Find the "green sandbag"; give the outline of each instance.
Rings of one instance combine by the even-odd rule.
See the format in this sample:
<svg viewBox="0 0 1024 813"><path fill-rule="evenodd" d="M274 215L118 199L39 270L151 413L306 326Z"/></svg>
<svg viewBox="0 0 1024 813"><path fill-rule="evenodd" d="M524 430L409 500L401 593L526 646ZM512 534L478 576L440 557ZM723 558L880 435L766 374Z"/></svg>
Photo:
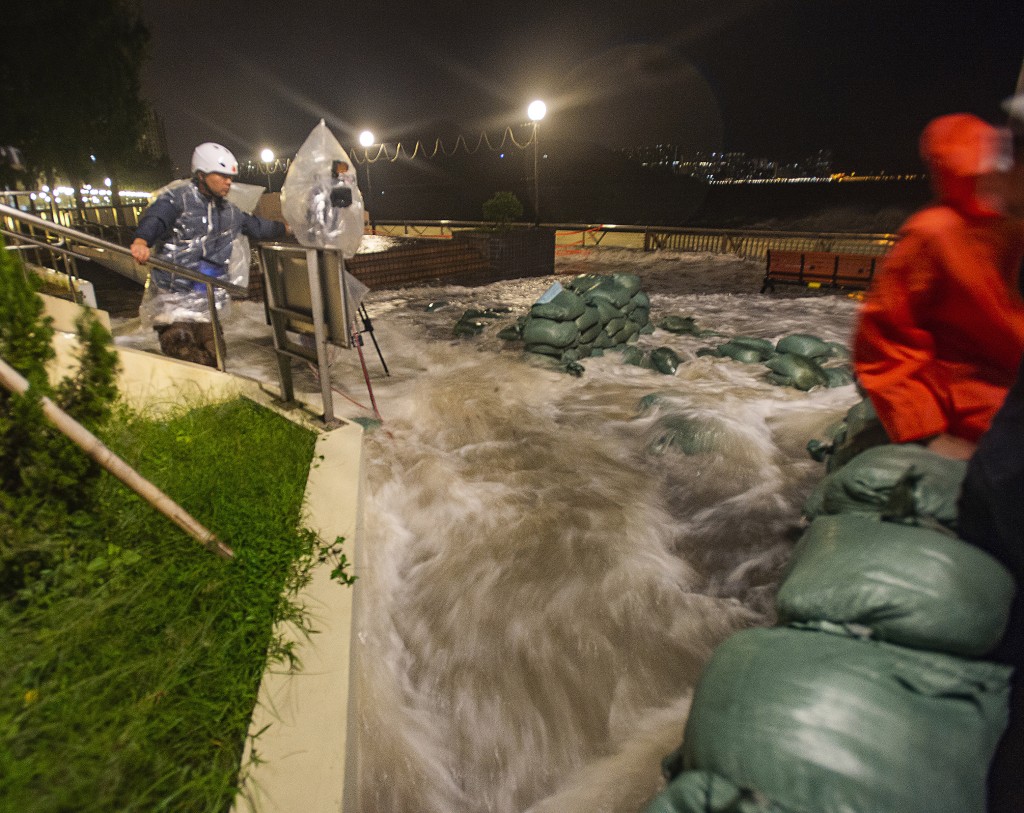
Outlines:
<svg viewBox="0 0 1024 813"><path fill-rule="evenodd" d="M825 514L855 513L872 515L896 522L933 527L937 523L952 529L956 525L960 488L966 474L967 462L939 455L918 444L888 444L867 449L851 459L842 467L830 473L818 483L805 503L802 513L811 518Z"/></svg>
<svg viewBox="0 0 1024 813"><path fill-rule="evenodd" d="M604 332L613 338L626 324L626 319L621 316L611 319L604 327Z"/></svg>
<svg viewBox="0 0 1024 813"><path fill-rule="evenodd" d="M735 343L731 340L717 346L717 355L732 358L733 360L745 363L757 363L762 361L768 356L761 350L747 345Z"/></svg>
<svg viewBox="0 0 1024 813"><path fill-rule="evenodd" d="M564 285L565 287L574 291L580 294L584 294L601 283L605 277L603 275L591 274L583 274L575 277Z"/></svg>
<svg viewBox="0 0 1024 813"><path fill-rule="evenodd" d="M532 304L529 314L533 317L548 319L562 322L575 320L584 314L586 307L582 298L576 293L566 290L561 290L547 302Z"/></svg>
<svg viewBox="0 0 1024 813"><path fill-rule="evenodd" d="M781 623L825 621L862 627L861 633L899 645L969 657L984 656L1003 636L1016 583L1007 570L986 552L959 539L927 529L904 526L850 514L817 518L797 543L775 601Z"/></svg>
<svg viewBox="0 0 1024 813"><path fill-rule="evenodd" d="M849 348L844 345L837 342L825 342L829 348L829 354L831 358L847 361L852 360L852 353Z"/></svg>
<svg viewBox="0 0 1024 813"><path fill-rule="evenodd" d="M650 308L650 299L647 293L641 290L634 294L630 301L633 309L638 308L649 310Z"/></svg>
<svg viewBox="0 0 1024 813"><path fill-rule="evenodd" d="M565 348L577 342L581 334L573 321L562 322L546 319L530 317L524 324L522 333L524 341L528 344L543 344Z"/></svg>
<svg viewBox="0 0 1024 813"><path fill-rule="evenodd" d="M624 318L621 309L606 300L601 299L594 301L593 306L597 309L601 325L605 325L614 319L620 318Z"/></svg>
<svg viewBox="0 0 1024 813"><path fill-rule="evenodd" d="M825 367L823 368L827 381L827 386L830 388L845 386L854 383L854 372L847 366L841 366L837 367Z"/></svg>
<svg viewBox="0 0 1024 813"><path fill-rule="evenodd" d="M673 333L681 335L700 335L700 329L694 318L689 316L685 317L674 315L669 315L662 319L658 326L660 328Z"/></svg>
<svg viewBox="0 0 1024 813"><path fill-rule="evenodd" d="M654 455L662 455L669 451L679 451L686 455L692 455L710 452L720 447L722 432L718 425L708 420L702 420L680 415L665 415L656 422L653 430L658 434L647 446L648 452Z"/></svg>
<svg viewBox="0 0 1024 813"><path fill-rule="evenodd" d="M629 316L629 319L642 327L640 328L646 327L650 322L649 309L641 307L637 307Z"/></svg>
<svg viewBox="0 0 1024 813"><path fill-rule="evenodd" d="M619 332L614 335L613 337L617 343L623 344L636 339L639 333L639 327L628 320L625 320L623 325Z"/></svg>
<svg viewBox="0 0 1024 813"><path fill-rule="evenodd" d="M654 369L663 374L670 375L675 375L681 361L679 357L671 348L665 347L660 347L651 351L650 356L650 362Z"/></svg>
<svg viewBox="0 0 1024 813"><path fill-rule="evenodd" d="M624 349L622 356L623 363L635 366L644 367L650 367L651 365L647 356L643 350L636 346L631 346Z"/></svg>
<svg viewBox="0 0 1024 813"><path fill-rule="evenodd" d="M780 340L776 346L777 352L794 354L814 359L827 357L831 355L832 349L828 343L815 336L807 334L793 334Z"/></svg>
<svg viewBox="0 0 1024 813"><path fill-rule="evenodd" d="M554 347L546 344L527 344L524 348L525 352L558 358L560 358L565 348Z"/></svg>
<svg viewBox="0 0 1024 813"><path fill-rule="evenodd" d="M645 809L645 813L798 813L757 795L751 794L724 778L707 771L687 771L672 780L666 789L653 799Z"/></svg>
<svg viewBox="0 0 1024 813"><path fill-rule="evenodd" d="M463 318L458 321L454 327L454 334L459 337L470 336L474 336L479 334L486 328L486 323L476 320L470 320Z"/></svg>
<svg viewBox="0 0 1024 813"><path fill-rule="evenodd" d="M474 308L466 310L462 318L465 320L482 318L491 319L497 319L501 317L510 310L506 308L487 308L481 309Z"/></svg>
<svg viewBox="0 0 1024 813"><path fill-rule="evenodd" d="M498 338L507 341L519 340L522 336L522 332L521 328L517 323L506 327L501 330L496 334Z"/></svg>
<svg viewBox="0 0 1024 813"><path fill-rule="evenodd" d="M584 330L582 330L579 338L580 343L593 343L601 332L602 332L603 328L599 322Z"/></svg>
<svg viewBox="0 0 1024 813"><path fill-rule="evenodd" d="M1006 724L1010 667L821 632L780 627L742 630L718 645L696 688L682 744L684 769L710 771L749 791L763 794L783 807L807 813L841 813L879 811L890 813L985 813L985 776L996 744Z"/></svg>
<svg viewBox="0 0 1024 813"><path fill-rule="evenodd" d="M763 358L768 358L776 352L773 344L770 340L755 337L743 336L734 336L729 341L730 344L746 347L757 350L761 353Z"/></svg>
<svg viewBox="0 0 1024 813"><path fill-rule="evenodd" d="M819 461L826 461L826 471L831 472L836 471L864 450L889 443L889 438L877 415L870 400L865 398L849 409L841 423L830 431L828 441L824 442L814 439L808 442L807 449L811 457Z"/></svg>
<svg viewBox="0 0 1024 813"><path fill-rule="evenodd" d="M807 391L816 386L827 386L828 378L821 366L811 359L797 354L787 353L772 357L764 363L777 376L770 379L775 383L791 386L802 391Z"/></svg>
<svg viewBox="0 0 1024 813"><path fill-rule="evenodd" d="M577 326L582 333L600 323L600 316L597 307L589 305L584 305L584 314L582 314L574 320Z"/></svg>
<svg viewBox="0 0 1024 813"><path fill-rule="evenodd" d="M633 274L617 273L602 278L600 282L588 290L584 296L587 301L596 303L597 300L606 300L621 310L641 288L640 278Z"/></svg>

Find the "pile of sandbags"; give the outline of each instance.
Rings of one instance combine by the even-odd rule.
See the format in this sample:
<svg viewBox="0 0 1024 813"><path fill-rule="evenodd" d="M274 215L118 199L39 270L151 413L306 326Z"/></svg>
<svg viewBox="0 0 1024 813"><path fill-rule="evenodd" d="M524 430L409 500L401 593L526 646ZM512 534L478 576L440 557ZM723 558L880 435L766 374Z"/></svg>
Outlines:
<svg viewBox="0 0 1024 813"><path fill-rule="evenodd" d="M526 351L554 358L564 362L574 362L593 355L599 355L606 349L620 348L635 341L640 334L654 332L650 320L650 300L642 290L639 277L633 274L613 274L609 275L582 275L563 285L557 282L532 306L528 315L518 325L516 331L524 343ZM505 336L513 338L510 330Z"/></svg>
<svg viewBox="0 0 1024 813"><path fill-rule="evenodd" d="M714 347L706 347L697 351L697 355L725 357L745 363L763 363L769 370L768 379L773 383L806 391L818 386L831 387L843 386L852 383L854 379L853 372L849 364L850 353L843 345L833 342L826 342L815 336L797 333L784 337L774 344L768 339L744 336L736 336Z"/></svg>
<svg viewBox="0 0 1024 813"><path fill-rule="evenodd" d="M1006 723L1010 668L983 660L1003 635L1015 586L1011 574L991 556L947 532L955 523L955 495L962 468L918 446L879 446L832 470L807 504L813 520L795 548L776 598L777 627L739 632L716 649L698 684L680 748L662 763L670 785L647 807L647 813L838 813L873 810L907 813L984 813L987 768Z"/></svg>

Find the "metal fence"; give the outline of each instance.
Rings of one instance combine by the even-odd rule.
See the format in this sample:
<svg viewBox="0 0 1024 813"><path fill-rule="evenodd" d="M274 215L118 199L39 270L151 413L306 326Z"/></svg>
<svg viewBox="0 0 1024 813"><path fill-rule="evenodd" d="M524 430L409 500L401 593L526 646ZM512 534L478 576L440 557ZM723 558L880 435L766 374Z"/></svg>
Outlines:
<svg viewBox="0 0 1024 813"><path fill-rule="evenodd" d="M548 223L542 225L555 230L555 254L569 254L597 248L627 248L648 251L666 250L731 254L757 261L764 261L769 250L846 253L879 256L884 255L896 240L894 234L827 233L601 224ZM118 205L87 203L76 207L58 206L50 194L28 191L0 192L0 202L47 220L122 245L129 243L146 202ZM450 239L457 231L486 229L494 225L485 221L435 220L374 220L370 229L374 234L430 239ZM513 224L512 228L527 228L533 224Z"/></svg>

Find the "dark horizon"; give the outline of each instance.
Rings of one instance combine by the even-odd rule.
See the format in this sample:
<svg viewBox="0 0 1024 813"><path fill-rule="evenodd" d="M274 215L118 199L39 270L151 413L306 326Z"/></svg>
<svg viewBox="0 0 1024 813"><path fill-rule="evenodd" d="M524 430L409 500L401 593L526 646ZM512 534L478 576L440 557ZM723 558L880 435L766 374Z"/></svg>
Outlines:
<svg viewBox="0 0 1024 813"><path fill-rule="evenodd" d="M1017 2L984 0L978 3L864 0L724 0L715 4L661 0L639 4L626 15L621 5L596 0L578 13L527 0L514 7L469 7L452 16L450 7L425 2L345 9L324 0L310 0L295 12L266 0L166 3L143 0L143 17L152 34L152 57L144 72L144 92L165 124L173 162L185 170L194 144L211 139L226 144L243 162L267 146L280 156L292 155L321 117L348 150L364 128L388 143L415 137L430 142L455 130L470 138L526 123L525 107L534 97L546 100L549 113L541 124L542 137L594 144L608 149L674 142L689 150L726 150L779 159L831 148L836 165L868 170L912 171L919 168L915 145L922 126L937 115L966 110L997 124L1004 116L999 104L1012 92L1024 53L1024 22Z"/></svg>

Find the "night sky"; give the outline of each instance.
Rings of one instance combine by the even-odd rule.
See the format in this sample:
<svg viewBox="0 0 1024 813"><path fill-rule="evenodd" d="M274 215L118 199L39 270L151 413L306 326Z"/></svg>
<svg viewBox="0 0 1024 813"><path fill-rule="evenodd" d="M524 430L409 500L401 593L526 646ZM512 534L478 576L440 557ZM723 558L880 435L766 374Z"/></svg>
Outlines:
<svg viewBox="0 0 1024 813"><path fill-rule="evenodd" d="M1003 118L999 103L1013 91L1024 54L1024 4L1019 0L747 0L591 2L583 6L526 0L500 3L413 2L349 3L312 0L292 4L262 0L143 0L144 18L152 36L152 56L144 72L144 93L164 122L174 163L185 172L195 143L220 140L243 161L269 146L278 156L291 156L321 117L349 150L365 128L386 142L429 141L461 132L473 143L482 131L498 136L510 124L525 137L526 105L537 97L548 102L541 137L621 147L676 143L689 150L736 150L767 158L801 158L823 148L833 150L836 168L856 171L917 169L916 141L922 127L934 116L965 110L997 123Z"/></svg>

